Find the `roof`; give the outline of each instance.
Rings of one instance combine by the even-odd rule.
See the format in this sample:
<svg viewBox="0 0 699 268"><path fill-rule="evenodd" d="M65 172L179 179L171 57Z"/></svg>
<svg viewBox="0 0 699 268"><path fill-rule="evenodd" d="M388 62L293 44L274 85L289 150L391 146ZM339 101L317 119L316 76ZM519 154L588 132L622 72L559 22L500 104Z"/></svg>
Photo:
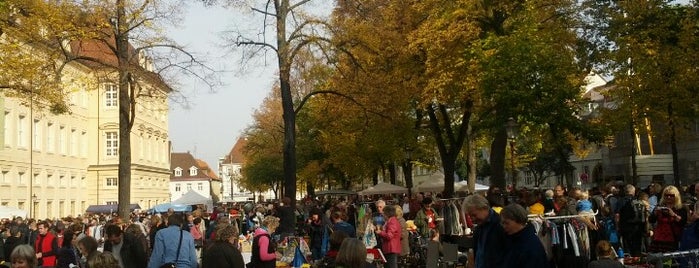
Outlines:
<svg viewBox="0 0 699 268"><path fill-rule="evenodd" d="M243 155L243 150L247 144L247 138L244 138L240 137L236 142L225 159L224 163L237 163L241 164L245 162L244 153Z"/></svg>
<svg viewBox="0 0 699 268"><path fill-rule="evenodd" d="M171 179L175 178L178 179L188 179L186 180L196 179L203 180L201 179L209 180L207 179L216 180L220 180L216 175L209 167L207 163L202 160L194 158L189 152L181 153L174 153L174 151L171 155ZM182 176L176 177L174 176L174 172L177 167L183 169ZM189 171L191 167L197 167L197 175L190 175Z"/></svg>

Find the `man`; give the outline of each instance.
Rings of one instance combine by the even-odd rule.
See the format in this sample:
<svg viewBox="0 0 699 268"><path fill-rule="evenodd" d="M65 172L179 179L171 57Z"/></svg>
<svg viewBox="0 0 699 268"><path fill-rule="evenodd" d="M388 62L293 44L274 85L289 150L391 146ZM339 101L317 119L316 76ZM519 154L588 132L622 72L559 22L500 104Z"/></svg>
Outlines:
<svg viewBox="0 0 699 268"><path fill-rule="evenodd" d="M295 212L293 207L291 207L291 199L288 197L284 197L281 204L277 209L277 215L280 220L280 225L278 228L277 233L281 235L280 239L290 236L294 236L295 232L295 228L296 222Z"/></svg>
<svg viewBox="0 0 699 268"><path fill-rule="evenodd" d="M176 263L176 267L181 268L197 268L198 266L194 241L192 235L188 232L182 231L182 226L184 219L179 214L173 214L168 217L168 227L157 232L155 238L154 247L147 268L158 268L168 263Z"/></svg>
<svg viewBox="0 0 699 268"><path fill-rule="evenodd" d="M146 268L147 256L145 249L138 239L131 234L122 232L124 231L119 226L112 224L106 226L106 232L107 240L104 245L104 252L111 252L121 267Z"/></svg>
<svg viewBox="0 0 699 268"><path fill-rule="evenodd" d="M36 258L37 258L39 267L54 267L56 264L56 256L58 252L58 242L56 238L53 234L49 232L49 225L45 222L42 221L37 224L38 235L34 246Z"/></svg>
<svg viewBox="0 0 699 268"><path fill-rule="evenodd" d="M438 215L436 211L432 207L432 200L429 196L423 199L423 206L417 213L414 222L418 229L420 234L424 237L429 237L429 229L435 229L438 227L437 222Z"/></svg>
<svg viewBox="0 0 699 268"><path fill-rule="evenodd" d="M356 231L355 227L349 224L348 222L344 221L345 216L344 212L338 210L338 211L333 212L333 214L331 218L333 224L333 228L334 232L344 232L348 237L352 238L356 238Z"/></svg>
<svg viewBox="0 0 699 268"><path fill-rule="evenodd" d="M618 209L614 213L616 225L622 239L623 248L633 256L635 257L641 255L642 238L645 234L644 224L634 221L634 212L633 203L635 196L635 188L632 184L625 185L625 195L622 199L618 200Z"/></svg>
<svg viewBox="0 0 699 268"><path fill-rule="evenodd" d="M477 225L474 232L474 248L475 268L498 267L503 267L504 263L503 256L507 256L508 252L506 245L506 235L503 228L499 214L490 208L486 198L477 194L465 197L462 208L470 217L473 222Z"/></svg>

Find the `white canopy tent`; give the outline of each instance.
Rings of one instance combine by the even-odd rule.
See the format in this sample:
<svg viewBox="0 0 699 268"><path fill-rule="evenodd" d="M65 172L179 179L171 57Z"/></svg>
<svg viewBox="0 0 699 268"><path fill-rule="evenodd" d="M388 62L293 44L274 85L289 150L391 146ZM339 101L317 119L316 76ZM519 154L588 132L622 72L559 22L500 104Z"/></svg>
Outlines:
<svg viewBox="0 0 699 268"><path fill-rule="evenodd" d="M189 191L179 198L171 202L172 204L179 205L202 205L202 204L207 206L207 211L211 212L213 209L213 200L198 193L194 189Z"/></svg>
<svg viewBox="0 0 699 268"><path fill-rule="evenodd" d="M5 218L9 219L13 219L15 217L20 216L24 218L27 218L28 212L24 210L21 209L4 206L0 206L0 219L5 219Z"/></svg>
<svg viewBox="0 0 699 268"><path fill-rule="evenodd" d="M437 171L431 175L427 180L417 186L413 187L413 192L442 192L444 189L444 175L441 171ZM460 181L454 183L454 191L468 191L468 181ZM476 183L475 191L486 191L489 187L485 185Z"/></svg>
<svg viewBox="0 0 699 268"><path fill-rule="evenodd" d="M399 186L388 183L383 182L379 182L379 183L364 190L357 193L357 194L362 195L386 194L403 193L407 193L408 189L404 187Z"/></svg>

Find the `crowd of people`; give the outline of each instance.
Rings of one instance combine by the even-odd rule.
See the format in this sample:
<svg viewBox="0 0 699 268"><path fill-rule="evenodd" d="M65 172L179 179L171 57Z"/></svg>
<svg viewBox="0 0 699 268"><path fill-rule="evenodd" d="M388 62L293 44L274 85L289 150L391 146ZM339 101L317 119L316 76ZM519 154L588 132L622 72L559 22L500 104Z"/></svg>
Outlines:
<svg viewBox="0 0 699 268"><path fill-rule="evenodd" d="M135 214L129 219L122 219L114 215L96 215L63 218L57 220L5 219L0 225L3 234L0 252L0 265L7 267L113 268L120 267L151 268L172 267L247 267L241 253L244 243L249 243L251 255L248 267L275 267L280 254L276 246L287 237L306 237L310 251L307 261L318 267L373 267L366 248L379 248L385 258L385 267L405 266L404 258L418 249L409 243L414 236L440 243L445 219L458 223L462 235L472 237L472 267L563 267L561 262L551 256L535 230L532 220L553 216L577 215L589 232L590 254L588 259L576 259L578 267L612 267L618 263L617 249L621 248L631 257L641 257L650 253L667 252L699 248L699 212L695 207L699 184L681 190L674 186L652 183L642 190L632 185L609 185L588 190L559 186L544 190L521 189L515 192L504 192L494 187L486 192L468 195L459 199L459 211L453 215L440 215L447 205L439 195L416 193L412 196L378 196L368 197L346 196L338 198L306 199L298 201L295 208L287 197L278 203L258 204L238 204L216 207L211 214L197 208L191 213Z"/></svg>

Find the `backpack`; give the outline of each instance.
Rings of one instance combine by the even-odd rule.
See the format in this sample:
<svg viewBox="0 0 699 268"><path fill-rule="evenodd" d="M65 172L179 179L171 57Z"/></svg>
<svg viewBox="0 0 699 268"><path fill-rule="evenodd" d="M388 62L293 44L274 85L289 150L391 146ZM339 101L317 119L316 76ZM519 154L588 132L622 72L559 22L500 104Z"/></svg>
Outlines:
<svg viewBox="0 0 699 268"><path fill-rule="evenodd" d="M620 209L619 213L622 222L629 223L635 223L633 224L641 223L645 223L647 219L648 214L645 206L641 201L636 199L626 198L623 205Z"/></svg>

